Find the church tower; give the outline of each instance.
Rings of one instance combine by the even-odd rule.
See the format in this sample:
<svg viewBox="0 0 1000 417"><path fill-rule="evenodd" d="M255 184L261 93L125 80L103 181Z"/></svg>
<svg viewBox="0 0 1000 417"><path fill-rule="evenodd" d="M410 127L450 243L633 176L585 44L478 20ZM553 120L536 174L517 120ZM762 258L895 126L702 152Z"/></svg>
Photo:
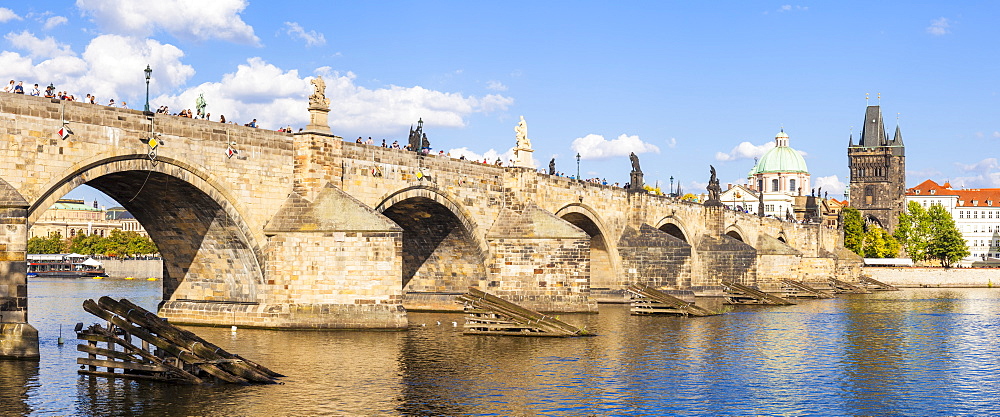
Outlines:
<svg viewBox="0 0 1000 417"><path fill-rule="evenodd" d="M851 206L858 209L866 221L876 223L889 232L893 232L898 222L898 217L905 209L905 150L898 122L893 139L888 140L883 122L880 106L867 106L860 139L856 145L851 136L848 149L850 176L849 189Z"/></svg>

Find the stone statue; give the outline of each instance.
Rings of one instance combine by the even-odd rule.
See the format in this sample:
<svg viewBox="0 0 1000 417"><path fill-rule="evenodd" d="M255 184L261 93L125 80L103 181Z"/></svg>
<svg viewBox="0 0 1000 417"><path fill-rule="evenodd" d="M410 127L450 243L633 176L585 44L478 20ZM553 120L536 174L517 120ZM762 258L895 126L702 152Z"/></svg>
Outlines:
<svg viewBox="0 0 1000 417"><path fill-rule="evenodd" d="M639 160L637 156L637 155L633 152L629 155L632 167L632 172L637 172L641 173L642 172L640 168Z"/></svg>
<svg viewBox="0 0 1000 417"><path fill-rule="evenodd" d="M708 192L708 197L705 203L706 206L721 206L722 204L720 199L721 189L715 168L710 165L710 178L708 186L706 188Z"/></svg>
<svg viewBox="0 0 1000 417"><path fill-rule="evenodd" d="M523 116L520 116L520 121L514 129L516 134L516 141L518 149L530 149L531 147L530 141L527 136L527 126Z"/></svg>
<svg viewBox="0 0 1000 417"><path fill-rule="evenodd" d="M763 191L760 191L758 198L759 199L758 210L758 216L761 217L765 217L764 195Z"/></svg>
<svg viewBox="0 0 1000 417"><path fill-rule="evenodd" d="M205 109L207 105L202 93L201 92L196 100L196 106L197 116L201 117L205 115Z"/></svg>
<svg viewBox="0 0 1000 417"><path fill-rule="evenodd" d="M325 83L321 76L317 76L310 81L314 88L314 92L309 97L309 103L310 107L314 107L329 108L330 100L325 97Z"/></svg>
<svg viewBox="0 0 1000 417"><path fill-rule="evenodd" d="M550 175L555 175L555 158L553 157L550 161L548 167L549 176Z"/></svg>

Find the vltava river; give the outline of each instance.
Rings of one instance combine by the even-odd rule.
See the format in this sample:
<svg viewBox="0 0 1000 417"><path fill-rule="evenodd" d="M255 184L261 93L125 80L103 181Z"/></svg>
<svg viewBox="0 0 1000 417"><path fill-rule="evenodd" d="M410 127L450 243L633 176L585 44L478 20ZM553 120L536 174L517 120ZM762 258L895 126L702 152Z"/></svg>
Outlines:
<svg viewBox="0 0 1000 417"><path fill-rule="evenodd" d="M77 376L74 323L98 321L80 308L82 300L103 295L128 298L152 310L159 300L159 282L111 280L30 280L30 321L41 331L41 362L0 361L0 415L245 416L325 415L552 415L556 416L769 415L1000 415L1000 289L918 289L801 302L798 306L737 308L725 315L698 319L630 316L624 305L601 305L600 315L568 315L562 319L594 330L598 337L569 339L517 338L460 335L462 315L410 313L411 329L406 332L321 332L241 330L232 335L228 328L191 328L204 338L284 374L282 386L175 386ZM64 346L57 346L59 324L63 324Z"/></svg>

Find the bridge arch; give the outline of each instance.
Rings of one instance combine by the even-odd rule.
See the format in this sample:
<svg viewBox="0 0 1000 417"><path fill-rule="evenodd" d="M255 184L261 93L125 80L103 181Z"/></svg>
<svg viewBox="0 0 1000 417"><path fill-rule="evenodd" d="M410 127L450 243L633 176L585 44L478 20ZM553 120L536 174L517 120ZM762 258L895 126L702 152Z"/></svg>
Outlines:
<svg viewBox="0 0 1000 417"><path fill-rule="evenodd" d="M724 235L728 236L739 241L747 244L753 246L748 240L748 234L741 228L737 225L731 225L725 229Z"/></svg>
<svg viewBox="0 0 1000 417"><path fill-rule="evenodd" d="M110 196L136 217L158 247L163 260L163 300L176 299L227 302L260 302L264 275L262 264L261 237L251 231L262 229L248 224L245 208L239 205L228 187L213 180L208 173L178 159L162 157L154 164L145 153L125 155L98 155L80 163L39 188L29 200L28 221L31 225L57 200L77 186L86 184Z"/></svg>
<svg viewBox="0 0 1000 417"><path fill-rule="evenodd" d="M600 216L590 207L582 203L571 203L556 211L555 215L585 231L591 238L590 265L591 289L611 288L618 284L620 274L619 254L615 237L609 234L608 230Z"/></svg>
<svg viewBox="0 0 1000 417"><path fill-rule="evenodd" d="M464 292L468 286L486 287L488 276L486 267L489 252L485 237L468 211L446 192L431 185L412 185L384 196L375 209L403 228L403 269L402 285L406 293L449 293Z"/></svg>
<svg viewBox="0 0 1000 417"><path fill-rule="evenodd" d="M673 217L664 217L656 227L660 230L673 236L691 245L690 239L690 235L684 223Z"/></svg>

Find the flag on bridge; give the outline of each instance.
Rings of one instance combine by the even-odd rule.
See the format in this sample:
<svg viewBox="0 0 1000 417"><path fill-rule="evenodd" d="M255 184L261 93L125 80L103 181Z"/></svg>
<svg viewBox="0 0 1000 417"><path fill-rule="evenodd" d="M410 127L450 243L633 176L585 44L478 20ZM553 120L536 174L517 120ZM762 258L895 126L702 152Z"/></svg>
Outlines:
<svg viewBox="0 0 1000 417"><path fill-rule="evenodd" d="M73 133L69 128L68 126L64 124L57 132L63 140L67 139L69 136L73 134Z"/></svg>

